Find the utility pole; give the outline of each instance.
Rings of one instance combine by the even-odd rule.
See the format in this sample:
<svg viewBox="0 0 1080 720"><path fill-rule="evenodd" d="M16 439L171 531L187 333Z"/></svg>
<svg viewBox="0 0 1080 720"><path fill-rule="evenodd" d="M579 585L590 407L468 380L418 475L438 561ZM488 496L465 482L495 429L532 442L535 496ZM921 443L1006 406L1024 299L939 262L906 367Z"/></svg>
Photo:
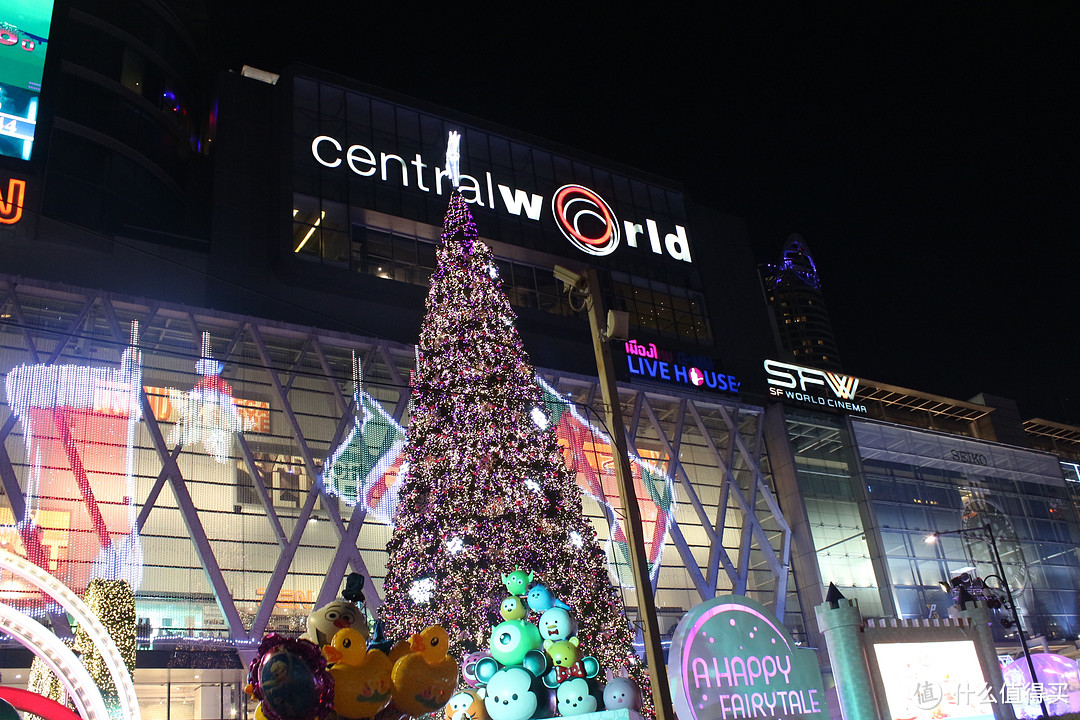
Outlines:
<svg viewBox="0 0 1080 720"><path fill-rule="evenodd" d="M622 415L609 344L613 327L609 329L595 269L585 269L578 281L571 286L585 295L602 397L606 412L606 420L613 446L617 485L625 513L625 526L637 598L639 619L642 623L646 657L657 720L675 720L651 583L639 505L633 482ZM567 283L566 278L559 275L559 267L555 275Z"/></svg>

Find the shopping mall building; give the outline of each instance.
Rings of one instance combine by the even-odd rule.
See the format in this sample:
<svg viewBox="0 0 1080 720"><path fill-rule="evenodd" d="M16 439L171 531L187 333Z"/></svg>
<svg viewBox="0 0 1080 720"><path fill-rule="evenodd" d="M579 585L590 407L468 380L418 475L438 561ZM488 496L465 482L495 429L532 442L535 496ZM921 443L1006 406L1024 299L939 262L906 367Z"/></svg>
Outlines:
<svg viewBox="0 0 1080 720"><path fill-rule="evenodd" d="M448 131L462 132L462 190L517 314L525 346L553 405L569 409L559 433L632 616L635 609L588 326L552 275L554 265L598 270L604 304L630 314L629 340L613 344L662 633L669 633L688 608L718 594L743 593L767 605L806 645L820 646L813 610L832 581L869 616L919 618L945 615L953 600L938 584L963 572L993 575L987 544L963 533L925 544L927 534L991 524L1028 632L1060 646L1080 634L1077 486L1080 428L1020 419L1012 402L987 396L964 402L798 365L778 352L745 226L735 217L693 204L675 182L307 66L221 73L212 89L200 86L197 49L181 20L153 1L119 12L106 3L72 0L58 9L51 28L28 30L0 53L47 51L39 87L0 142L0 372L5 378L0 414L0 547L32 560L78 593L104 567L135 585L140 647L135 682L145 718L250 717L240 692L255 645L268 631L299 633L308 612L337 596L348 571L369 577L368 607L379 605L408 417L409 379L450 186L442 164ZM0 599L67 633L66 614L6 573L0 576ZM326 465L348 443L362 443L370 461L351 483L327 478ZM20 683L32 655L8 640L0 657L4 683ZM999 626L1002 652L1019 643Z"/></svg>

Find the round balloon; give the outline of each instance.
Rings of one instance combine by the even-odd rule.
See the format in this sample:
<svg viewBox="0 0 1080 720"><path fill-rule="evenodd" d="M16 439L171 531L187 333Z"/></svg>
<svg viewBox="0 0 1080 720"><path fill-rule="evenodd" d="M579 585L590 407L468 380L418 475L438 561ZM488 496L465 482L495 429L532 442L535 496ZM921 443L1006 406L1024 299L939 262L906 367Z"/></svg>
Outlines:
<svg viewBox="0 0 1080 720"><path fill-rule="evenodd" d="M314 643L271 634L264 639L249 670L249 679L254 697L261 701L259 708L266 720L313 720L325 718L331 709L333 698L333 680L327 670L325 658Z"/></svg>

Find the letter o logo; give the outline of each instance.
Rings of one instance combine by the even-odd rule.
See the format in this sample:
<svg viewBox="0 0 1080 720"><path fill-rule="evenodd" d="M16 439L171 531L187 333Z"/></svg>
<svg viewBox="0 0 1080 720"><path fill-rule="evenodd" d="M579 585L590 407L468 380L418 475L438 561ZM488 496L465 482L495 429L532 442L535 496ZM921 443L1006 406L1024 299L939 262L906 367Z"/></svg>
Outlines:
<svg viewBox="0 0 1080 720"><path fill-rule="evenodd" d="M620 238L618 222L609 205L595 192L581 185L569 184L560 188L552 198L552 211L559 229L570 242L581 251L594 256L605 256L611 254L618 246Z"/></svg>

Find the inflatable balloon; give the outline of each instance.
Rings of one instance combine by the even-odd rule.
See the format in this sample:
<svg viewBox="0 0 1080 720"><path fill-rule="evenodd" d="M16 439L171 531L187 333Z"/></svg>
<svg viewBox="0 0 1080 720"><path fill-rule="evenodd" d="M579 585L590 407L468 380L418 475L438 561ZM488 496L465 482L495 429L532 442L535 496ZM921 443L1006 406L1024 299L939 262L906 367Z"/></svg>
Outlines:
<svg viewBox="0 0 1080 720"><path fill-rule="evenodd" d="M552 641L565 640L574 633L574 623L567 609L555 607L543 612L540 618L539 625L541 636L545 641Z"/></svg>
<svg viewBox="0 0 1080 720"><path fill-rule="evenodd" d="M445 720L487 720L487 716L483 701L477 691L468 688L455 694L449 700L445 709Z"/></svg>
<svg viewBox="0 0 1080 720"><path fill-rule="evenodd" d="M485 708L491 720L527 720L532 717L538 706L538 699L531 689L533 679L532 675L522 668L513 667L500 670L493 676L487 686L484 702Z"/></svg>
<svg viewBox="0 0 1080 720"><path fill-rule="evenodd" d="M524 602L518 596L512 596L505 599L502 603L500 609L500 614L504 620L518 620L526 617L528 609Z"/></svg>
<svg viewBox="0 0 1080 720"><path fill-rule="evenodd" d="M604 688L603 697L604 706L605 710L632 709L637 709L638 691L636 685L628 678L616 677L609 681Z"/></svg>
<svg viewBox="0 0 1080 720"><path fill-rule="evenodd" d="M334 682L326 668L326 662L318 647L306 640L299 640L271 634L264 639L249 669L249 679L252 697L261 701L260 708L266 720L311 720L325 718L332 706Z"/></svg>
<svg viewBox="0 0 1080 720"><path fill-rule="evenodd" d="M559 685L557 691L558 707L560 715L565 716L578 715L595 712L597 707L596 698L591 695L588 681L583 678L574 678Z"/></svg>
<svg viewBox="0 0 1080 720"><path fill-rule="evenodd" d="M395 706L414 717L437 711L447 703L457 684L458 666L455 659L447 655L448 645L448 636L444 628L435 624L411 638L410 652L397 660L393 667L392 676L394 687L393 699Z"/></svg>
<svg viewBox="0 0 1080 720"><path fill-rule="evenodd" d="M347 628L354 628L363 634L366 640L368 633L367 621L361 609L355 604L346 600L335 600L312 612L307 619L307 629L302 637L320 647L330 644L331 640L339 630Z"/></svg>
<svg viewBox="0 0 1080 720"><path fill-rule="evenodd" d="M509 595L520 596L525 595L533 578L533 572L527 573L521 569L517 569L508 575L502 573L501 578Z"/></svg>
<svg viewBox="0 0 1080 720"><path fill-rule="evenodd" d="M376 649L367 649L363 636L356 629L348 628L340 631L335 635L330 645L323 648L323 653L333 664L329 671L334 680L334 710L341 716L347 718L371 718L388 705L391 699L392 683L391 677L392 665L387 655Z"/></svg>
<svg viewBox="0 0 1080 720"><path fill-rule="evenodd" d="M532 650L538 650L543 646L539 631L535 625L524 620L511 620L498 624L493 628L489 641L489 649L493 657L504 666L513 666L520 665L528 652Z"/></svg>
<svg viewBox="0 0 1080 720"><path fill-rule="evenodd" d="M551 591L544 584L537 584L527 591L527 601L529 608L535 612L543 613L554 607L558 607L569 610L570 609L568 605L555 597Z"/></svg>
<svg viewBox="0 0 1080 720"><path fill-rule="evenodd" d="M466 685L471 688L476 688L487 682L479 679L477 675L477 667L479 662L485 658L489 659L492 657L489 651L479 651L470 653L463 658L461 665L461 676Z"/></svg>

